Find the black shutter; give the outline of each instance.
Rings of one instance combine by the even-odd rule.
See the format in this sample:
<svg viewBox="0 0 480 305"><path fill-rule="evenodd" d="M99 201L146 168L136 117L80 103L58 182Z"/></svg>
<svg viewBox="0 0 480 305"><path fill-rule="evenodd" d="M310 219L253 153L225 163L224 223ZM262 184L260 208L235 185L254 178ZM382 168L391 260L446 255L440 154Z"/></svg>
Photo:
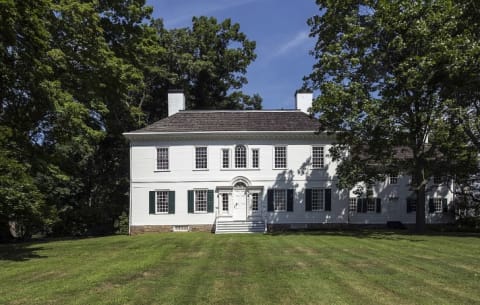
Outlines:
<svg viewBox="0 0 480 305"><path fill-rule="evenodd" d="M271 189L267 190L267 211L272 212L274 211L273 200L273 191L274 190Z"/></svg>
<svg viewBox="0 0 480 305"><path fill-rule="evenodd" d="M412 199L408 198L406 200L406 207L407 213L411 213L412 211Z"/></svg>
<svg viewBox="0 0 480 305"><path fill-rule="evenodd" d="M357 213L362 213L362 199L360 198L358 198L356 199L357 203Z"/></svg>
<svg viewBox="0 0 480 305"><path fill-rule="evenodd" d="M429 201L429 213L435 213L434 199L432 198L430 198Z"/></svg>
<svg viewBox="0 0 480 305"><path fill-rule="evenodd" d="M207 193L207 212L209 213L213 213L214 211L214 191L212 190L208 190Z"/></svg>
<svg viewBox="0 0 480 305"><path fill-rule="evenodd" d="M447 200L448 199L444 198L442 200L442 207L443 213L447 213L448 211L448 207Z"/></svg>
<svg viewBox="0 0 480 305"><path fill-rule="evenodd" d="M169 191L168 197L169 195L169 200L168 205L169 205L168 209L168 213L171 214L175 214L175 191Z"/></svg>
<svg viewBox="0 0 480 305"><path fill-rule="evenodd" d="M305 198L305 210L308 211L312 211L312 189L306 189Z"/></svg>
<svg viewBox="0 0 480 305"><path fill-rule="evenodd" d="M149 214L155 214L155 193L157 192L153 191L149 191Z"/></svg>
<svg viewBox="0 0 480 305"><path fill-rule="evenodd" d="M381 199L379 198L375 198L376 200L376 213L381 213L382 207L381 203Z"/></svg>
<svg viewBox="0 0 480 305"><path fill-rule="evenodd" d="M368 200L370 199L364 198L362 200L362 211L363 213L367 213L367 208Z"/></svg>
<svg viewBox="0 0 480 305"><path fill-rule="evenodd" d="M294 190L292 189L288 189L287 192L287 210L288 212L292 212L293 210L294 194Z"/></svg>
<svg viewBox="0 0 480 305"><path fill-rule="evenodd" d="M194 191L192 190L188 190L188 213L194 213Z"/></svg>
<svg viewBox="0 0 480 305"><path fill-rule="evenodd" d="M325 211L331 211L331 189L326 189L324 190L325 194Z"/></svg>

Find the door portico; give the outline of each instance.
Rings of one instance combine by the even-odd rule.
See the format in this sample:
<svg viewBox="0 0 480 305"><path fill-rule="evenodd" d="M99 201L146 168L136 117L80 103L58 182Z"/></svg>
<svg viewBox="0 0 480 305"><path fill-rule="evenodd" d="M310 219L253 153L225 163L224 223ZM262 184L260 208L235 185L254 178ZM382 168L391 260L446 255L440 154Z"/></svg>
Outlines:
<svg viewBox="0 0 480 305"><path fill-rule="evenodd" d="M233 179L230 186L221 186L217 187L218 199L218 216L225 220L236 221L246 221L253 217L261 216L261 208L262 204L261 195L264 187L259 187L253 186L248 178L239 176Z"/></svg>

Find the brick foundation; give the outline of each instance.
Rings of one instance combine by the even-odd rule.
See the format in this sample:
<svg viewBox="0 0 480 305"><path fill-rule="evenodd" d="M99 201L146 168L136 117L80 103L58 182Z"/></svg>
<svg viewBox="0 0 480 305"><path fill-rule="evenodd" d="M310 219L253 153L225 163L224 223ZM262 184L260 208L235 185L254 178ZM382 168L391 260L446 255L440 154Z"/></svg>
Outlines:
<svg viewBox="0 0 480 305"><path fill-rule="evenodd" d="M172 225L146 225L142 226L130 226L130 235L136 235L146 233L154 233L169 232L173 232L174 226ZM188 225L188 228L190 232L214 232L214 225L210 225L206 224L208 225Z"/></svg>

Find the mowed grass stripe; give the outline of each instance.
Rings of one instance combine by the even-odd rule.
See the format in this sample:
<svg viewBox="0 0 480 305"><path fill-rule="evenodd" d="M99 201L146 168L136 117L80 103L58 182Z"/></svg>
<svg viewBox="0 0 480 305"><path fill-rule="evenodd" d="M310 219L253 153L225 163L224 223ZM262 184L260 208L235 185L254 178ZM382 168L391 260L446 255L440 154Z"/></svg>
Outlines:
<svg viewBox="0 0 480 305"><path fill-rule="evenodd" d="M123 236L0 246L0 304L480 304L479 237L431 236L414 236L375 232L360 235L344 232L327 234L233 235L217 236L205 233L153 234L131 237Z"/></svg>

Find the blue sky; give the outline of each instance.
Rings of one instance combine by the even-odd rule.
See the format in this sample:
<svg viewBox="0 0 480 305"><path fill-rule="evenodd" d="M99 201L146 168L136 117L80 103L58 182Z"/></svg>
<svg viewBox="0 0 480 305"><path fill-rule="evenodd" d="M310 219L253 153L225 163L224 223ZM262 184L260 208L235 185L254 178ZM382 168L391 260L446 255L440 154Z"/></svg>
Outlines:
<svg viewBox="0 0 480 305"><path fill-rule="evenodd" d="M256 41L257 45L256 49L257 59L249 67L247 75L249 83L244 87L243 91L248 94L258 93L262 96L264 109L294 109L294 93L302 84L302 77L311 73L314 60L308 53L313 47L315 42L313 38L308 38L309 28L306 23L307 19L319 12L314 0L204 0L148 0L147 4L154 7L154 17L163 19L167 28L185 27L191 25L192 16L215 16L219 21L229 18L234 22L239 23L241 31L247 35L248 39Z"/></svg>

